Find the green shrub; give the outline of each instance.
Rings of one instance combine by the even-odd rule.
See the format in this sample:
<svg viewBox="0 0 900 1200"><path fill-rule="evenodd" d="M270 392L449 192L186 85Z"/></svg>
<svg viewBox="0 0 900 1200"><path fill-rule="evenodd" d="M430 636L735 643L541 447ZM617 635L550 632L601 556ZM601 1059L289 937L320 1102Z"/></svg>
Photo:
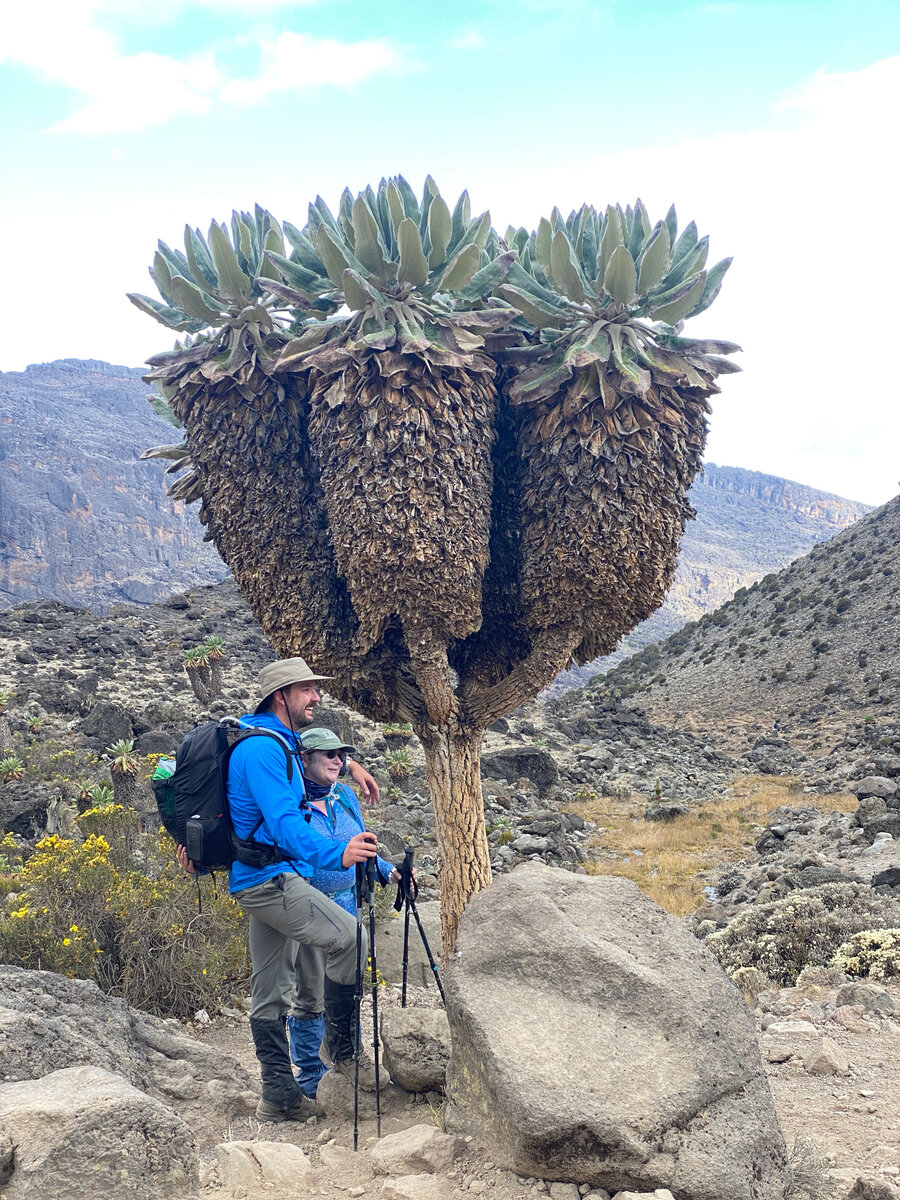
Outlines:
<svg viewBox="0 0 900 1200"><path fill-rule="evenodd" d="M900 899L876 894L868 885L832 883L796 892L778 901L748 907L725 929L709 936L706 944L730 976L743 967L754 967L781 986L792 986L803 967L828 965L839 948L856 933L881 927L900 926Z"/></svg>
<svg viewBox="0 0 900 1200"><path fill-rule="evenodd" d="M52 836L39 842L33 854L13 868L12 890L0 914L0 960L26 968L51 970L70 977L91 978L106 992L123 997L129 1004L162 1016L188 1017L199 1008L215 1008L232 985L248 975L246 945L239 906L224 892L204 889L203 911L199 912L196 891L174 860L169 842L139 831L135 812L116 805L93 808L79 817L80 828L88 834L83 841Z"/></svg>
<svg viewBox="0 0 900 1200"><path fill-rule="evenodd" d="M832 959L832 965L852 978L870 978L879 980L900 977L900 928L867 929L856 934L840 947Z"/></svg>

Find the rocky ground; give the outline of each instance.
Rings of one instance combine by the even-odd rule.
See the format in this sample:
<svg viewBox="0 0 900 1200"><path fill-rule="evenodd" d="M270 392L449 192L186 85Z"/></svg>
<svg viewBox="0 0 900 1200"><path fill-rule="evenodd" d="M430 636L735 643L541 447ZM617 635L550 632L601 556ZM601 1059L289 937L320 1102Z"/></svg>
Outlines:
<svg viewBox="0 0 900 1200"><path fill-rule="evenodd" d="M776 730L760 710L755 729L734 725L725 739L714 726L672 729L649 719L634 703L593 687L511 714L487 731L483 751L484 800L494 869L499 874L535 859L582 874L602 858L602 830L577 812L586 795L601 795L663 821L726 802L738 779L791 777L791 800L749 833L740 855L709 873L709 903L690 919L700 937L725 929L744 911L825 885L853 880L876 895L900 897L900 725L890 704L831 714L827 740L796 716ZM47 831L73 796L75 784L50 763L61 750L99 753L117 737L133 737L142 754L168 752L203 713L243 712L250 704L255 674L272 653L231 584L221 584L142 609L122 605L102 618L57 604L37 603L0 613L0 686L14 694L0 720L4 752L10 741L29 766L22 779L0 787L0 826L29 841ZM895 982L841 998L839 982L806 983L752 997L768 1077L785 1135L818 1182L796 1200L844 1200L861 1174L872 1181L852 1192L854 1200L897 1200L900 1175L900 1127L895 1110L900 1088L900 990ZM314 1173L309 1187L321 1196L380 1194L418 1200L486 1193L504 1200L551 1195L552 1200L575 1200L577 1186L514 1177L491 1162L474 1142L460 1144L452 1163L414 1185L373 1174L373 1121L364 1117L360 1155L352 1156L346 1118L311 1127L259 1126L244 1113L232 1115L201 1129L204 1194L278 1195L273 1179L263 1180L262 1169L214 1148L224 1140L290 1142L303 1147ZM382 800L370 818L390 854L415 845L425 898L436 895L434 827L425 787L422 754L414 738L402 743L410 759L407 778L393 777L388 756L399 743L383 730L325 699L322 718L352 740L382 786ZM226 640L224 691L209 707L199 704L181 666L181 652L213 633ZM256 1074L245 1019L237 1008L193 1032L241 1061L250 1077ZM418 1125L441 1126L440 1098L406 1100L385 1115L383 1134ZM836 790L851 798L844 811L824 801Z"/></svg>

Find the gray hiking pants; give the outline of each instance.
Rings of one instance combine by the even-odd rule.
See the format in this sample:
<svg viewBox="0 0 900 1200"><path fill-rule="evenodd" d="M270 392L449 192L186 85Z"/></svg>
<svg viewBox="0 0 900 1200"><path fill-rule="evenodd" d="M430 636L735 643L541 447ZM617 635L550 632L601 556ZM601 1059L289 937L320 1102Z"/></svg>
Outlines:
<svg viewBox="0 0 900 1200"><path fill-rule="evenodd" d="M235 893L235 897L249 917L249 945L252 964L251 987L251 1018L278 1019L291 1011L298 945L318 949L324 960L324 974L339 984L354 984L356 977L356 946L357 924L353 916L312 886L308 880L292 873L286 873ZM366 931L362 928L362 963L366 963L368 954Z"/></svg>

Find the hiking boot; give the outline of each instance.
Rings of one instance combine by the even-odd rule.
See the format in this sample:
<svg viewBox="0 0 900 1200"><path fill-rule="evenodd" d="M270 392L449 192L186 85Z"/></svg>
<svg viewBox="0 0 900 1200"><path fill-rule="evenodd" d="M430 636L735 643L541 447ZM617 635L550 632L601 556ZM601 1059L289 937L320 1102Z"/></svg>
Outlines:
<svg viewBox="0 0 900 1200"><path fill-rule="evenodd" d="M375 1066L371 1056L361 1050L359 1062L359 1085L361 1089L374 1092L376 1088ZM356 1077L356 1059L352 1056L333 1062L332 1069L336 1072L348 1078L352 1084ZM384 1088L386 1084L390 1082L389 1077L385 1071L379 1071L379 1078L380 1087Z"/></svg>
<svg viewBox="0 0 900 1200"><path fill-rule="evenodd" d="M312 1117L324 1117L326 1113L325 1109L298 1091L296 1099L290 1106L286 1107L272 1101L261 1099L256 1107L256 1119L261 1122L305 1121Z"/></svg>

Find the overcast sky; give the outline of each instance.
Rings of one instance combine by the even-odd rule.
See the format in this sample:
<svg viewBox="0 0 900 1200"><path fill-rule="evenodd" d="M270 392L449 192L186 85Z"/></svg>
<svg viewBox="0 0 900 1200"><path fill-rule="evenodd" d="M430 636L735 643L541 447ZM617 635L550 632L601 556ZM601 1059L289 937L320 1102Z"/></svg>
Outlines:
<svg viewBox="0 0 900 1200"><path fill-rule="evenodd" d="M741 342L743 375L727 377L714 407L708 451L710 461L765 471L876 505L898 493L900 420L893 304L899 277L897 127L900 110L900 5L894 0L783 0L695 4L672 0L137 0L47 0L5 7L0 40L0 213L5 231L0 304L0 371L63 357L97 358L133 366L172 343L171 333L129 306L125 291L155 292L146 272L158 238L180 246L185 222L202 227L258 201L280 219L305 224L307 203L320 192L333 206L344 184L354 191L400 171L419 189L430 171L450 202L467 186L476 212L489 207L497 227L533 224L551 209L643 199L655 221L675 202L682 225L692 218L711 239L711 260L736 259L717 302L686 331Z"/></svg>

